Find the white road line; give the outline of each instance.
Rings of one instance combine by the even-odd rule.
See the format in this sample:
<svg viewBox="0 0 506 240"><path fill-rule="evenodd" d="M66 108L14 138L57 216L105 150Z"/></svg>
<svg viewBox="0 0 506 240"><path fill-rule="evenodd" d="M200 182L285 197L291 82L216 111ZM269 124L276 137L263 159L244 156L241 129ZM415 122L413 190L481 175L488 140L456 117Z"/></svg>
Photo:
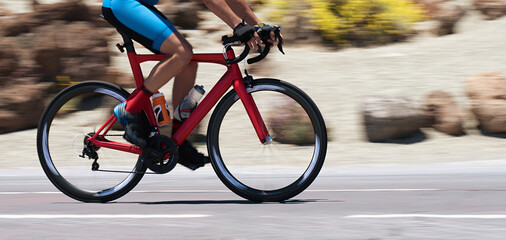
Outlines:
<svg viewBox="0 0 506 240"><path fill-rule="evenodd" d="M201 218L210 217L210 215L198 214L186 214L156 215L135 215L129 214L107 215L72 215L74 214L66 215L51 215L33 214L28 215L0 215L0 219L169 219L192 218Z"/></svg>
<svg viewBox="0 0 506 240"><path fill-rule="evenodd" d="M305 192L402 192L407 191L405 192L414 191L440 191L443 189L329 189L325 190L325 189L320 190L316 190L308 189L310 190L305 190Z"/></svg>
<svg viewBox="0 0 506 240"><path fill-rule="evenodd" d="M455 215L433 214L383 214L381 215L351 215L343 217L344 218L433 218L456 219L506 219L506 215L500 215L502 214L494 215Z"/></svg>
<svg viewBox="0 0 506 240"><path fill-rule="evenodd" d="M421 191L440 191L443 189L318 189L309 189L304 192L400 192ZM220 190L204 189L199 190L139 190L131 191L131 193L228 193L232 191L228 190ZM59 194L62 192L38 192L0 192L0 195L10 195L31 194Z"/></svg>
<svg viewBox="0 0 506 240"><path fill-rule="evenodd" d="M131 191L131 193L228 193L232 191L228 190L217 190L207 189L203 189L201 190L139 190Z"/></svg>
<svg viewBox="0 0 506 240"><path fill-rule="evenodd" d="M59 194L62 192L0 192L0 195L12 195L29 194Z"/></svg>

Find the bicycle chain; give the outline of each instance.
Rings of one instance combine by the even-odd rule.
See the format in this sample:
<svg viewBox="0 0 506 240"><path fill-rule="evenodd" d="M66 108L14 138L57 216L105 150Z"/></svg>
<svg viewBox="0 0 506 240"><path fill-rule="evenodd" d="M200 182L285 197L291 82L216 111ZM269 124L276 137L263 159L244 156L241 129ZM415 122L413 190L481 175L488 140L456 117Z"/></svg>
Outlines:
<svg viewBox="0 0 506 240"><path fill-rule="evenodd" d="M143 163L152 171L156 174L161 174L166 173L170 171L174 168L178 161L178 154L177 145L169 138L162 135L157 135L149 139L150 146L143 150L143 154L141 156L143 159ZM99 169L100 165L98 163L98 155L93 147L88 145L85 140L85 148L83 149L83 153L80 157L88 156L89 158L94 160L92 164L92 171L108 172L119 173L141 173L139 172L125 171L109 170ZM124 136L121 134L108 134L104 135L98 135L101 137L119 137ZM164 159L164 157L167 153L171 153L169 159ZM93 136L95 133L91 133L86 136ZM146 174L152 174L151 172Z"/></svg>
<svg viewBox="0 0 506 240"><path fill-rule="evenodd" d="M110 136L117 137L121 137L124 135L122 134L108 134L104 135L99 135L102 136Z"/></svg>

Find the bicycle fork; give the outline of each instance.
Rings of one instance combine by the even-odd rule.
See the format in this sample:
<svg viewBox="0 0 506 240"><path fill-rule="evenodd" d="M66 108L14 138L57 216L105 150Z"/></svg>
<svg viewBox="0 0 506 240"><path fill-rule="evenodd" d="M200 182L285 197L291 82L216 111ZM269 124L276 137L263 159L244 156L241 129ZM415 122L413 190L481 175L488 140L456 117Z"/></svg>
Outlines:
<svg viewBox="0 0 506 240"><path fill-rule="evenodd" d="M272 143L272 138L269 133L266 126L264 121L252 96L248 93L243 81L239 80L235 80L233 84L235 90L241 100L252 123L256 133L259 139L262 144L267 145Z"/></svg>

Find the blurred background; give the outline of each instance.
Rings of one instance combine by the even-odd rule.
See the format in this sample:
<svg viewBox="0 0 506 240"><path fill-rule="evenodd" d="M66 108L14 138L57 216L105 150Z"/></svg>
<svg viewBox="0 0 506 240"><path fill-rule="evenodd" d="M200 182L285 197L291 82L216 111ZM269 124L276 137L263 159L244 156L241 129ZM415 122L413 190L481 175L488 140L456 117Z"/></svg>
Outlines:
<svg viewBox="0 0 506 240"><path fill-rule="evenodd" d="M283 26L286 56L274 50L265 61L244 67L255 77L270 77L282 79L303 89L317 104L325 119L330 139L324 167L315 182L302 194L287 202L259 204L243 200L228 190L208 167L192 172L181 167L164 176L146 175L136 189L112 204L83 204L61 194L44 175L40 166L36 148L37 123L45 107L54 95L69 85L86 80L109 81L132 91L134 83L127 57L116 49L115 44L122 41L118 33L101 18L101 0L0 0L0 207L0 239L93 239L105 236L139 239L180 236L184 239L490 239L503 239L505 222L504 187L506 144L506 0L252 0L248 1L264 22ZM232 31L203 6L200 0L161 0L157 6L193 44L195 53L222 52L221 36ZM225 71L222 66L200 64L196 82L209 90ZM207 120L196 131L196 141L206 133ZM161 89L169 100L173 85L169 83ZM297 116L287 117L283 113L285 124L297 124ZM148 74L154 63L144 63L143 74ZM293 165L293 159L285 157L278 162ZM138 53L149 52L137 44ZM205 143L197 146L205 153Z"/></svg>
<svg viewBox="0 0 506 240"><path fill-rule="evenodd" d="M311 0L250 0L251 6L265 22L283 26L287 55L273 52L266 61L246 67L256 77L276 77L295 84L308 93L315 101L324 115L331 140L327 165L357 164L412 163L497 159L504 156L504 135L506 128L506 66L506 4L504 0L333 0L329 1ZM14 168L18 163L6 163L4 159L18 158L17 154L21 151L35 155L35 129L44 107L57 92L74 83L87 80L101 80L115 83L127 89L133 87L133 81L125 53L121 55L114 46L120 39L116 31L100 18L101 0L0 0L0 136L2 140L0 163ZM204 7L201 1L161 0L157 7L169 17L194 46L196 52L221 52L220 37L232 31ZM198 83L211 87L224 70L203 64L199 67ZM171 83L161 90L170 96ZM143 64L145 75L153 65ZM206 133L204 125L200 131ZM139 52L145 51L138 45Z"/></svg>

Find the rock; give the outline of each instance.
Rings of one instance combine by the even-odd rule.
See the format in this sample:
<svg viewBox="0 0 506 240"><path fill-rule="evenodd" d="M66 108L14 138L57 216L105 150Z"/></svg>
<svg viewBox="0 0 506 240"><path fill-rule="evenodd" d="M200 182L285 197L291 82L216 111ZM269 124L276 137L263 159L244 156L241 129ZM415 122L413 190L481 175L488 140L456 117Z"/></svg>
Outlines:
<svg viewBox="0 0 506 240"><path fill-rule="evenodd" d="M12 85L8 88L0 89L0 109L0 133L9 132L34 127L36 127L43 111L45 102L44 100L47 95L48 84L40 84L32 83L34 84Z"/></svg>
<svg viewBox="0 0 506 240"><path fill-rule="evenodd" d="M285 101L287 102L277 103L281 105L275 108L276 110L268 113L267 118L268 125L270 126L270 132L273 137L273 140L281 143L302 145L307 144L313 144L315 140L311 122L302 108L297 104L295 104L291 101Z"/></svg>
<svg viewBox="0 0 506 240"><path fill-rule="evenodd" d="M473 112L477 118L479 122L481 130L487 133L506 133L506 102L502 100L490 100L478 103L473 106Z"/></svg>
<svg viewBox="0 0 506 240"><path fill-rule="evenodd" d="M13 15L12 14L12 12L6 9L4 9L0 7L0 17L7 16Z"/></svg>
<svg viewBox="0 0 506 240"><path fill-rule="evenodd" d="M409 137L420 131L420 129L424 123L424 117L419 108L417 108L413 102L407 98L396 96L375 96L364 99L362 112L365 126L366 134L369 141L376 142L386 141L401 138Z"/></svg>
<svg viewBox="0 0 506 240"><path fill-rule="evenodd" d="M8 76L18 69L19 65L19 63L17 47L14 43L11 42L11 39L6 38L2 38L1 40L0 38L0 86L2 86L6 80L5 80L7 75Z"/></svg>
<svg viewBox="0 0 506 240"><path fill-rule="evenodd" d="M472 101L479 101L495 99L502 99L506 100L506 81L504 76L498 72L486 72L471 77L466 83L466 92L469 97Z"/></svg>
<svg viewBox="0 0 506 240"><path fill-rule="evenodd" d="M106 68L110 62L110 54L108 50L108 45L106 37L97 29L90 24L81 22L77 23L64 24L64 22L55 22L55 23L37 28L34 32L35 36L33 44L34 47L33 52L35 61L39 64L39 69L46 79L54 80L58 76L69 76L73 82L88 80L96 80L106 73Z"/></svg>
<svg viewBox="0 0 506 240"><path fill-rule="evenodd" d="M184 29L196 29L199 23L202 19L199 17L198 13L201 8L196 3L192 2L183 2L178 4L173 23L177 26L181 27Z"/></svg>
<svg viewBox="0 0 506 240"><path fill-rule="evenodd" d="M0 103L0 133L13 131L36 127L45 105L53 96L57 92L73 83L88 80L99 80L115 82L124 87L130 87L135 84L131 76L125 76L118 71L110 67L110 54L108 50L107 35L90 23L80 22L52 21L47 25L39 26L32 29L30 33L24 33L16 36L0 38Z"/></svg>
<svg viewBox="0 0 506 240"><path fill-rule="evenodd" d="M459 109L456 103L453 99L451 95L445 92L441 91L434 91L428 95L425 101L424 107L424 111L430 121L431 126L438 131L452 135L460 135L464 133L463 126L462 114Z"/></svg>
<svg viewBox="0 0 506 240"><path fill-rule="evenodd" d="M479 123L482 130L489 133L502 133L506 132L506 77L497 72L488 72L476 75L470 78L466 83L466 93L471 100L472 110Z"/></svg>
<svg viewBox="0 0 506 240"><path fill-rule="evenodd" d="M196 29L201 20L202 20L199 16L199 11L202 10L202 6L198 2L194 1L167 0L157 5L161 12L165 14L168 19L170 19L173 24L184 29Z"/></svg>
<svg viewBox="0 0 506 240"><path fill-rule="evenodd" d="M417 4L423 8L426 12L426 14L429 18L433 18L440 10L440 5L448 0L415 0L413 1L416 5Z"/></svg>
<svg viewBox="0 0 506 240"><path fill-rule="evenodd" d="M101 17L102 13L102 5L100 4L96 4L92 5L88 5L89 21L91 23L98 27L114 28L113 27L113 26L109 24L106 20Z"/></svg>
<svg viewBox="0 0 506 240"><path fill-rule="evenodd" d="M474 4L474 8L484 14L487 20L493 20L503 16L506 15L506 1L504 0L475 0L473 6Z"/></svg>
<svg viewBox="0 0 506 240"><path fill-rule="evenodd" d="M57 20L68 21L90 21L90 16L88 8L81 0L66 0L68 1L52 4L38 4L34 5L34 12L31 12L18 15L14 18L6 19L2 29L4 36L16 36L20 34L29 32L37 27L48 24L53 21Z"/></svg>
<svg viewBox="0 0 506 240"><path fill-rule="evenodd" d="M467 9L462 3L458 1L446 0L415 0L414 2L422 6L426 13L430 21L428 21L430 28L431 26L430 32L436 35L441 36L455 33L455 26L460 19L465 15Z"/></svg>
<svg viewBox="0 0 506 240"><path fill-rule="evenodd" d="M464 7L458 5L452 4L447 5L443 5L439 11L438 11L434 17L439 23L437 27L433 30L436 35L441 36L455 33L455 26L458 21L465 15L466 11Z"/></svg>

